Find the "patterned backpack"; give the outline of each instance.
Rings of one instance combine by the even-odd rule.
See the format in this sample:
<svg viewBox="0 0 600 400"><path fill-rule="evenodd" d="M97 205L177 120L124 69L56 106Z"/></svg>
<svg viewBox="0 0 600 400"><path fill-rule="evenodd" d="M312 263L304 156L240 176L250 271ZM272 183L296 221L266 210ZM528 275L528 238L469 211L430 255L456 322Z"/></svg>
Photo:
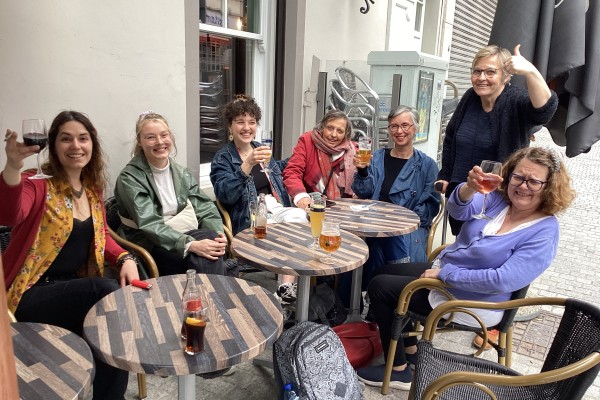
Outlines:
<svg viewBox="0 0 600 400"><path fill-rule="evenodd" d="M284 385L291 383L296 393L301 399L316 400L363 400L362 386L359 382L355 372L349 362L339 337L327 326L307 321L299 323L284 332L274 344L273 351L275 377L278 388L278 398L283 400L283 391Z"/></svg>

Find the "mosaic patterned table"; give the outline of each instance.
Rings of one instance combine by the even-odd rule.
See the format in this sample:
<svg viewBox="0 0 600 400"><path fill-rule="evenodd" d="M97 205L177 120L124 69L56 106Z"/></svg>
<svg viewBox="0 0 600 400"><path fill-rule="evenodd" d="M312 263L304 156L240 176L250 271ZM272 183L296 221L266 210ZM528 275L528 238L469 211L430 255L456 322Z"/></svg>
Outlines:
<svg viewBox="0 0 600 400"><path fill-rule="evenodd" d="M91 390L93 378L95 371L92 353L85 341L77 335L65 329L51 325L25 322L17 322L10 325L12 336L20 398L24 400L44 400L87 399L91 397Z"/></svg>
<svg viewBox="0 0 600 400"><path fill-rule="evenodd" d="M244 280L223 276L198 274L198 285L202 293L203 304L208 307L209 322L205 332L205 351L194 356L184 354L180 332L182 324L181 311L181 297L186 281L185 275L167 276L146 280L154 285L150 290L127 286L110 294L97 303L87 315L84 324L84 336L99 358L111 365L136 373L179 376L179 399L195 399L195 374L214 371L235 365L256 357L277 339L282 330L283 318L281 307L275 297L259 286Z"/></svg>
<svg viewBox="0 0 600 400"><path fill-rule="evenodd" d="M331 218L339 222L341 229L351 232L360 237L387 237L404 235L412 232L418 229L420 220L416 213L404 207L386 202L374 200L344 198L335 200L335 205L326 208L325 215L326 218ZM353 206L358 207L363 207L368 206L367 209L356 211L352 209Z"/></svg>
<svg viewBox="0 0 600 400"><path fill-rule="evenodd" d="M292 223L268 224L267 235L266 239L255 239L253 231L249 229L241 231L234 237L231 248L235 255L250 265L279 274L299 276L296 316L297 321L304 321L308 319L309 284L311 276L333 275L354 270L362 266L368 257L368 248L362 239L349 232L341 231L342 244L338 250L331 255L336 262L332 265L322 263L320 259L325 255L323 251L312 250L307 247L313 241L310 224Z"/></svg>

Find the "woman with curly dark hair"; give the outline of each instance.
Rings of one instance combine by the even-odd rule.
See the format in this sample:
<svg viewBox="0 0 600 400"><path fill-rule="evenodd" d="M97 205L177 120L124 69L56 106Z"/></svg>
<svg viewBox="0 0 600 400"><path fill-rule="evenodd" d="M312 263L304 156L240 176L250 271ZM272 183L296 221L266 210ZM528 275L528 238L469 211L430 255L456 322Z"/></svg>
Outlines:
<svg viewBox="0 0 600 400"><path fill-rule="evenodd" d="M212 161L210 176L216 198L224 205L231 217L234 234L250 226L249 203L257 201L258 195L264 192L268 210L271 216L271 222L307 222L305 211L291 206L291 201L283 184L282 173L287 160L275 161L271 156L271 149L255 140L257 130L261 117L261 109L251 96L243 94L238 96L224 107L223 116L229 132L229 143L216 153ZM282 276L282 282L277 293L284 303L294 302L296 294L293 276ZM265 173L260 165L270 158L268 165L269 172Z"/></svg>

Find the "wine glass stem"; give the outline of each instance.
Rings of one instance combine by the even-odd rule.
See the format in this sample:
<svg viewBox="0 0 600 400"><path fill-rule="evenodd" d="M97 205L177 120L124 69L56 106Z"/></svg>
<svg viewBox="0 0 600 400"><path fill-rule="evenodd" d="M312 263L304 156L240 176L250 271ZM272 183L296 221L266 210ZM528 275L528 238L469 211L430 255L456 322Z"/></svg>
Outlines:
<svg viewBox="0 0 600 400"><path fill-rule="evenodd" d="M38 175L42 174L40 162L40 158L41 150L37 153L37 173Z"/></svg>
<svg viewBox="0 0 600 400"><path fill-rule="evenodd" d="M487 194L488 193L484 194L483 202L482 207L481 213L480 213L481 215L485 215L486 204Z"/></svg>

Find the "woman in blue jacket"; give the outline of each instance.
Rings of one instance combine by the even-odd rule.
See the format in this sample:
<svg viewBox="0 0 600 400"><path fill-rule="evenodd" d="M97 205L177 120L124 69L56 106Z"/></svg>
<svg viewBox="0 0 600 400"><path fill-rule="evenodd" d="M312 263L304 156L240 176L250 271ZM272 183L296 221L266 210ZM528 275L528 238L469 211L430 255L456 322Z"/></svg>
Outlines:
<svg viewBox="0 0 600 400"><path fill-rule="evenodd" d="M367 242L369 246L369 259L365 265L363 275L363 284L367 284L376 267L389 263L426 261L426 248L429 232L433 218L438 214L440 205L440 195L434 191L434 182L437 178L438 170L435 160L414 148L413 144L416 133L419 129L417 109L406 106L399 106L391 111L388 116L388 134L394 144L393 148L376 150L370 162L363 162L359 157L355 157L354 163L357 168L352 187L353 191L360 197L393 203L407 208L415 212L420 217L420 227L410 234L386 238L370 238Z"/></svg>

